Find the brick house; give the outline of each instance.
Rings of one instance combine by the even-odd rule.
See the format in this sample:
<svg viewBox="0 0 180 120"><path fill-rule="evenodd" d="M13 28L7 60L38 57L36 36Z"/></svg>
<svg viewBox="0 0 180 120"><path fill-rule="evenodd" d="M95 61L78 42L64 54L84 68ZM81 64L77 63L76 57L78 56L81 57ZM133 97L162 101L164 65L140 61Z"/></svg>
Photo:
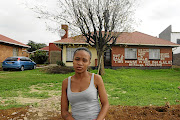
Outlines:
<svg viewBox="0 0 180 120"><path fill-rule="evenodd" d="M31 47L29 46L24 44L12 39L7 37L0 34L0 62L3 62L7 57L18 56L24 56L29 57L29 54L28 54L26 49Z"/></svg>
<svg viewBox="0 0 180 120"><path fill-rule="evenodd" d="M39 51L45 52L48 57L49 53L49 46L46 46L42 48L32 52L36 53L34 52Z"/></svg>
<svg viewBox="0 0 180 120"><path fill-rule="evenodd" d="M122 33L117 39L116 45L111 48L113 49L106 51L106 52L104 56L104 61L105 67L115 68L120 67L145 67L152 68L150 67L156 68L154 67L163 68L168 68L172 66L172 48L180 46L180 45L173 43L169 41L165 40L155 37L139 32L135 31L137 32L127 33ZM72 61L73 57L73 53L77 47L79 47L83 46L89 48L92 53L92 57L91 64L90 66L95 67L97 64L97 52L95 48L91 47L84 41L84 37L80 35L79 36L71 37L67 37L49 44L50 48L53 47L59 48L59 56L55 56L57 57L67 65L65 66L73 66ZM50 53L49 55L50 59L53 59L53 56L51 56L51 49L49 49Z"/></svg>
<svg viewBox="0 0 180 120"><path fill-rule="evenodd" d="M42 51L49 52L49 46L45 46L47 47L44 47L38 50Z"/></svg>

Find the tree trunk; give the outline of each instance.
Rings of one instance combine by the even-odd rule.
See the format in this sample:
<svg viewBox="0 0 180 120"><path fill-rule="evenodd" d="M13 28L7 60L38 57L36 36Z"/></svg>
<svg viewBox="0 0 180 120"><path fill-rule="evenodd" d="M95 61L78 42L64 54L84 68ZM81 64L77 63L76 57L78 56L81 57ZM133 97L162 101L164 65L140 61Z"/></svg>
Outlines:
<svg viewBox="0 0 180 120"><path fill-rule="evenodd" d="M98 74L100 75L104 75L105 74L104 65L104 52L98 52Z"/></svg>

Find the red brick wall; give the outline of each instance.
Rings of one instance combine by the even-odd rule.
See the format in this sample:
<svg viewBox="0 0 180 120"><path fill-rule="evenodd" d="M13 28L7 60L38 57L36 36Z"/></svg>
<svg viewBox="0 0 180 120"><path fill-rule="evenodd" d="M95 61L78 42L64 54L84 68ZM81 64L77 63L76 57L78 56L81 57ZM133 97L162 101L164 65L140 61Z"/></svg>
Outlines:
<svg viewBox="0 0 180 120"><path fill-rule="evenodd" d="M49 43L49 58L48 59L49 63L53 64L51 63L55 64L57 62L52 62L52 60L59 60L57 61L62 60L61 55L58 55L61 53L58 53L58 54L54 56L53 53L53 51L61 51L61 48L60 48L53 43ZM55 54L55 53L54 52L54 54Z"/></svg>
<svg viewBox="0 0 180 120"><path fill-rule="evenodd" d="M61 51L61 49L53 43L49 43L49 51Z"/></svg>
<svg viewBox="0 0 180 120"><path fill-rule="evenodd" d="M61 39L68 38L68 25L61 25L61 29L64 29L66 31L65 35L61 37Z"/></svg>
<svg viewBox="0 0 180 120"><path fill-rule="evenodd" d="M164 47L126 47L129 48L137 48L137 59L135 60L125 60L125 48L123 47L118 46L114 46L112 49L112 55L111 53L112 62L112 66L115 67L122 67L120 66L129 67L127 66L136 67L157 67L164 66L169 67L167 66L172 66L172 48ZM160 60L149 60L149 49L160 49Z"/></svg>

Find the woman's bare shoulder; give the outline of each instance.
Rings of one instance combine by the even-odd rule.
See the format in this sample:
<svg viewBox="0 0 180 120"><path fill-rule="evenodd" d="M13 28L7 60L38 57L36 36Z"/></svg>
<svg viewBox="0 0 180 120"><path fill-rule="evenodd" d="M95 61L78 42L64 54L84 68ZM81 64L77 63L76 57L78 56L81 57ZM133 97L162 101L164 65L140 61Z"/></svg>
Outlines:
<svg viewBox="0 0 180 120"><path fill-rule="evenodd" d="M97 74L94 74L94 80L96 84L102 84L103 82L103 80L101 76Z"/></svg>
<svg viewBox="0 0 180 120"><path fill-rule="evenodd" d="M94 73L95 80L96 79L101 79L103 78L99 75Z"/></svg>
<svg viewBox="0 0 180 120"><path fill-rule="evenodd" d="M62 83L62 86L67 87L68 83L68 78L65 78Z"/></svg>

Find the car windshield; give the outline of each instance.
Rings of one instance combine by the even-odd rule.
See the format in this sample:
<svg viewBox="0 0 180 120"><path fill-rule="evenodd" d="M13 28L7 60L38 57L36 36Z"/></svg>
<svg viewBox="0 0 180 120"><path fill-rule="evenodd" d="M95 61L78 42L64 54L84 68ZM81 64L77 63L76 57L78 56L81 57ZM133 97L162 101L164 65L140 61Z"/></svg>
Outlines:
<svg viewBox="0 0 180 120"><path fill-rule="evenodd" d="M8 58L4 61L17 61L18 59L19 58L10 57L12 58Z"/></svg>

